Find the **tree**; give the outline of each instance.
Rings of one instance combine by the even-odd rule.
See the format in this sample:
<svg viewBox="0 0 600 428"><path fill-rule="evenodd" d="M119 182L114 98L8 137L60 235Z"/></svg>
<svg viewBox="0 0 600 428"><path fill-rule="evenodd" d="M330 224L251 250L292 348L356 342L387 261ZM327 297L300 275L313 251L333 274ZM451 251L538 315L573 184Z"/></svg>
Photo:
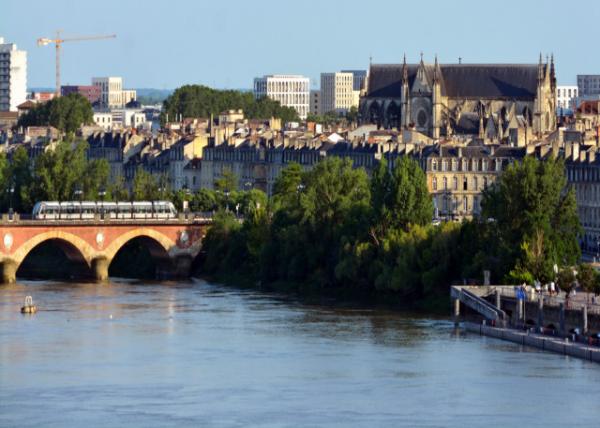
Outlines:
<svg viewBox="0 0 600 428"><path fill-rule="evenodd" d="M232 90L218 90L199 85L186 85L177 89L163 102L163 112L161 116L161 123L166 123L167 119L172 120L179 116L188 117L209 117L231 109L242 109L246 117L252 119L268 119L272 117L279 118L284 122L295 121L299 120L297 112L293 108L281 106L280 102L267 98L256 99L252 93Z"/></svg>
<svg viewBox="0 0 600 428"><path fill-rule="evenodd" d="M88 164L86 155L87 143L81 142L73 144L63 141L56 144L54 150L49 149L37 157L35 161L32 185L32 193L36 200L47 200L66 201L74 199L75 191L84 191L83 185L88 173ZM88 181L88 185L92 184Z"/></svg>
<svg viewBox="0 0 600 428"><path fill-rule="evenodd" d="M160 199L159 184L157 179L152 175L142 168L138 168L135 175L132 188L132 196L134 201L150 201Z"/></svg>
<svg viewBox="0 0 600 428"><path fill-rule="evenodd" d="M424 225L430 223L433 216L433 204L428 191L425 174L416 161L407 157L403 157L398 160L394 171L389 171L386 160L382 160L374 172L371 184L371 190L373 197L373 220L380 233L385 233L388 227L399 228L407 231L411 224Z"/></svg>
<svg viewBox="0 0 600 428"><path fill-rule="evenodd" d="M567 298L573 289L574 289L576 276L575 275L572 267L565 267L558 272L558 276L557 281L559 288L566 292Z"/></svg>
<svg viewBox="0 0 600 428"><path fill-rule="evenodd" d="M125 201L130 200L131 196L129 191L126 187L124 177L120 174L109 186L108 195L109 195L108 199L115 201Z"/></svg>
<svg viewBox="0 0 600 428"><path fill-rule="evenodd" d="M238 186L238 179L231 169L225 169L222 174L221 178L217 179L214 184L215 190L222 192L230 192L236 190Z"/></svg>
<svg viewBox="0 0 600 428"><path fill-rule="evenodd" d="M574 191L567 187L563 161L555 159L540 161L532 157L527 157L520 163L514 163L506 169L495 184L484 191L482 203L483 219L496 225L490 244L496 247L490 250L497 254L504 271L514 270L519 275L525 272L542 281L547 281L553 277L552 265L572 265L577 262L580 252L577 240L580 229L576 206Z"/></svg>
<svg viewBox="0 0 600 428"><path fill-rule="evenodd" d="M596 272L593 267L589 264L585 263L580 263L577 269L577 281L584 291L588 293L592 293L595 291L597 282L597 276Z"/></svg>
<svg viewBox="0 0 600 428"><path fill-rule="evenodd" d="M192 211L203 211L205 212L209 211L213 211L217 209L217 201L216 196L214 191L207 189L203 188L196 192L193 196L191 203L191 207Z"/></svg>
<svg viewBox="0 0 600 428"><path fill-rule="evenodd" d="M11 205L16 212L26 212L31 211L33 205L30 190L32 180L31 175L30 161L27 151L23 146L19 146L12 155L12 159L8 163L5 157L0 162L0 170L2 170L2 189L5 189L2 201L3 211L6 211ZM9 192L12 188L14 192Z"/></svg>
<svg viewBox="0 0 600 428"><path fill-rule="evenodd" d="M61 131L70 134L74 134L83 124L93 124L93 113L92 106L86 98L79 94L74 93L66 96L55 98L49 101L35 106L19 118L18 127L37 126L53 126Z"/></svg>

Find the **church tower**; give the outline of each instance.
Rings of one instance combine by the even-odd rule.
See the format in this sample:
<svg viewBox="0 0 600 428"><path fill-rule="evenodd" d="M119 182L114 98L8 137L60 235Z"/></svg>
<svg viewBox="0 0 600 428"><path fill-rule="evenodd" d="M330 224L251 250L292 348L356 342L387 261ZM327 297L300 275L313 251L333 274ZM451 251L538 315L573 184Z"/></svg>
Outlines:
<svg viewBox="0 0 600 428"><path fill-rule="evenodd" d="M440 135L440 130L442 119L441 88L441 70L438 63L437 55L436 53L433 74L432 100L433 105L432 112L432 137L435 139L439 139Z"/></svg>
<svg viewBox="0 0 600 428"><path fill-rule="evenodd" d="M401 123L402 127L406 129L409 127L411 113L410 115L409 95L408 72L408 67L406 61L406 55L404 54L403 64L402 71L402 78L401 101Z"/></svg>
<svg viewBox="0 0 600 428"><path fill-rule="evenodd" d="M533 129L536 135L540 136L545 133L554 131L556 129L555 106L555 83L553 60L552 64L548 61L543 65L541 52L540 54L538 68L536 96L534 110Z"/></svg>

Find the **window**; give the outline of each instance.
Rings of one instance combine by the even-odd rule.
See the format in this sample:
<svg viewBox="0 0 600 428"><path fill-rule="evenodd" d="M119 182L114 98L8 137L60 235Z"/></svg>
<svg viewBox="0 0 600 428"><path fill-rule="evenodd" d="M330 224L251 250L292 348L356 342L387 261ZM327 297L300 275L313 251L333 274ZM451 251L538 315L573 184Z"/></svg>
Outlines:
<svg viewBox="0 0 600 428"><path fill-rule="evenodd" d="M437 171L437 161L438 160L434 159L432 161L432 169L433 171Z"/></svg>
<svg viewBox="0 0 600 428"><path fill-rule="evenodd" d="M432 188L435 192L437 189L437 177L433 177L432 184Z"/></svg>
<svg viewBox="0 0 600 428"><path fill-rule="evenodd" d="M468 190L468 188L467 177L465 176L463 180L463 190Z"/></svg>
<svg viewBox="0 0 600 428"><path fill-rule="evenodd" d="M458 162L457 160L453 160L452 163L452 171L457 171L458 167Z"/></svg>
<svg viewBox="0 0 600 428"><path fill-rule="evenodd" d="M484 177L483 180L483 187L486 188L488 184L488 182L487 177Z"/></svg>
<svg viewBox="0 0 600 428"><path fill-rule="evenodd" d="M463 211L466 212L468 211L468 198L465 196L463 199Z"/></svg>
<svg viewBox="0 0 600 428"><path fill-rule="evenodd" d="M444 190L447 190L447 179L445 176L443 179L443 184Z"/></svg>
<svg viewBox="0 0 600 428"><path fill-rule="evenodd" d="M442 163L442 171L445 171L443 172L447 171L447 160L443 160Z"/></svg>
<svg viewBox="0 0 600 428"><path fill-rule="evenodd" d="M454 190L458 190L458 181L457 177L453 177L453 188Z"/></svg>

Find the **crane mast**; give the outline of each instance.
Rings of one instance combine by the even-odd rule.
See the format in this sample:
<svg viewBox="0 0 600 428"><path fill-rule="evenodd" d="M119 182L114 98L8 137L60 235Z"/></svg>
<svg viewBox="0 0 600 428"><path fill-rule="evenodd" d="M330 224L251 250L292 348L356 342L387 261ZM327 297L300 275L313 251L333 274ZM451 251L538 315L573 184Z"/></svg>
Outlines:
<svg viewBox="0 0 600 428"><path fill-rule="evenodd" d="M56 56L55 61L56 71L55 69L56 76L55 74L56 81L55 96L60 97L61 85L60 60L61 47L62 43L67 42L84 41L106 39L112 38L116 38L115 34L108 35L90 36L66 38L61 38L60 33L60 29L56 33L56 39L46 38L38 38L37 42L38 46L44 46L53 43L55 44L55 54Z"/></svg>

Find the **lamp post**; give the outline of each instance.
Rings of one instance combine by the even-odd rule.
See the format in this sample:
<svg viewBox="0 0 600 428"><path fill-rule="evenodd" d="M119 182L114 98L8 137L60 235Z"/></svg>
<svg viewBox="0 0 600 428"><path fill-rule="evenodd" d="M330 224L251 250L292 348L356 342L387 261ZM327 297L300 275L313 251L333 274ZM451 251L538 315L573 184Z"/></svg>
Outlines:
<svg viewBox="0 0 600 428"><path fill-rule="evenodd" d="M12 219L13 213L13 197L15 189L14 185L12 182L9 189L10 195L10 201L9 214Z"/></svg>
<svg viewBox="0 0 600 428"><path fill-rule="evenodd" d="M99 196L101 200L101 210L100 215L101 213L101 218L104 219L105 210L104 203L104 199L106 194L106 190L103 188L101 188L98 193Z"/></svg>
<svg viewBox="0 0 600 428"><path fill-rule="evenodd" d="M224 195L226 199L226 210L228 213L229 209L228 202L230 193L229 190L226 189L224 192Z"/></svg>

